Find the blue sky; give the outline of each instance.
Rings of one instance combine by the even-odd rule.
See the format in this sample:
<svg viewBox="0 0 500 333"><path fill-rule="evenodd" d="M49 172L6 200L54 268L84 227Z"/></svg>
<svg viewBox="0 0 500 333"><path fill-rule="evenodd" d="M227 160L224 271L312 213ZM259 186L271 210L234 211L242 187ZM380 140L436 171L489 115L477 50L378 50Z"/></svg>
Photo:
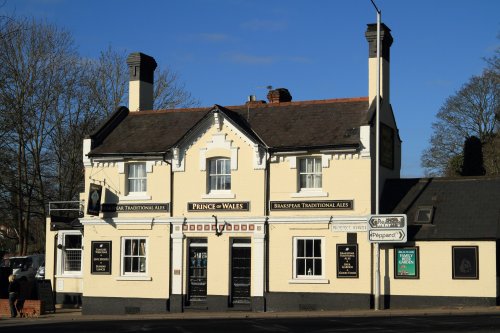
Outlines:
<svg viewBox="0 0 500 333"><path fill-rule="evenodd" d="M253 94L259 99L265 99L268 86L289 88L294 101L367 96L367 43L364 36L366 24L376 22L376 12L369 0L336 1L332 0L183 0L174 1L158 0L143 1L121 0L7 0L0 9L0 14L12 14L23 17L35 17L57 25L70 31L82 56L95 57L109 46L120 51L134 52L139 51L153 56L162 68L170 68L178 73L187 90L205 106L216 104L227 105L244 104L248 95ZM485 66L484 57L489 57L500 43L500 0L425 0L417 1L395 0L376 0L377 6L382 10L382 21L391 28L394 40L391 52L391 99L403 142L402 177L419 177L425 174L419 163L422 151L428 147L435 115L447 97L453 94L473 75L480 74Z"/></svg>

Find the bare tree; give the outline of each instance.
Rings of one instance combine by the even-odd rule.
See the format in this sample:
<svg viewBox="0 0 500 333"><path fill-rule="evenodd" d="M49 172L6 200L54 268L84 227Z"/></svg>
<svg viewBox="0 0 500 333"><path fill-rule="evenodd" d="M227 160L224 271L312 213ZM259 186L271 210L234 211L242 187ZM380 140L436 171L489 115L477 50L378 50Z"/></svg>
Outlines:
<svg viewBox="0 0 500 333"><path fill-rule="evenodd" d="M97 114L108 116L112 112L119 106L126 104L128 96L128 83L129 75L126 61L127 57L127 52L118 52L109 47L105 51L101 52L99 59L91 62L88 76L85 85L88 86L89 99L95 101L94 107ZM178 74L170 69L163 69L159 66L155 69L154 92L154 109L166 109L184 107L190 107L199 105L199 101L193 98L179 78Z"/></svg>
<svg viewBox="0 0 500 333"><path fill-rule="evenodd" d="M31 251L43 251L43 246L47 206L50 201L78 200L83 187L82 143L85 136L93 132L103 120L119 106L125 104L128 92L128 70L126 62L126 53L119 53L109 48L101 53L97 60L83 60L76 51L71 35L66 31L49 24L26 20L0 18L0 109L0 213L2 217L0 224L0 240L7 239L17 241L17 253L24 254ZM196 105L197 101L186 91L175 73L157 68L155 84L155 108L171 108Z"/></svg>
<svg viewBox="0 0 500 333"><path fill-rule="evenodd" d="M51 25L25 20L20 21L12 20L5 25L2 35L10 37L0 39L0 82L0 111L2 123L2 170L8 176L0 178L0 191L3 195L1 206L11 209L6 211L4 222L10 222L19 243L18 253L24 254L29 251L28 244L31 239L40 239L44 231L44 219L46 215L46 204L51 186L47 165L50 161L50 134L64 116L64 110L60 109L62 97L67 93L73 79L73 69L78 60L71 37L68 33ZM39 251L42 244L37 245Z"/></svg>
<svg viewBox="0 0 500 333"><path fill-rule="evenodd" d="M478 138L483 145L488 145L496 138L495 114L500 106L500 95L498 74L488 69L484 71L482 75L473 77L454 95L449 97L441 108L437 115L438 120L432 124L434 132L431 138L430 147L424 153L422 157L422 164L428 175L446 175L447 171L456 169L456 164L463 152L463 142L468 138L474 136ZM493 158L487 154L484 154L487 175L497 171L488 168L489 164L488 158Z"/></svg>

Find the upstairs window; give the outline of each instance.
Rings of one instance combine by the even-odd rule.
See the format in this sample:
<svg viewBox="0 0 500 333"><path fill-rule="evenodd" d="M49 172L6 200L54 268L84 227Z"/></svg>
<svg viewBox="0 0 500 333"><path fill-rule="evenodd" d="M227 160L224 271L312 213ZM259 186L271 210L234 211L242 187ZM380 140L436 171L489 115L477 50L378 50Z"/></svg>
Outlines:
<svg viewBox="0 0 500 333"><path fill-rule="evenodd" d="M208 178L209 186L209 192L216 191L227 191L231 190L231 174L230 159L226 158L214 158L209 160L209 174Z"/></svg>
<svg viewBox="0 0 500 333"><path fill-rule="evenodd" d="M128 184L128 193L145 193L147 190L147 184L146 163L130 163L127 170Z"/></svg>
<svg viewBox="0 0 500 333"><path fill-rule="evenodd" d="M322 165L321 158L316 157L314 158L303 158L299 160L299 190L318 189L322 189Z"/></svg>

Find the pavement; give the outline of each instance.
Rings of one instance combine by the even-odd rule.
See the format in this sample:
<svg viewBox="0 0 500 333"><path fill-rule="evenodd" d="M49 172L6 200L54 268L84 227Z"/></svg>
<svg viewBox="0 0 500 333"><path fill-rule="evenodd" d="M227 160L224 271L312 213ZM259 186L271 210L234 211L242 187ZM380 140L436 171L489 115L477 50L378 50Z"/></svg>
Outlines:
<svg viewBox="0 0 500 333"><path fill-rule="evenodd" d="M259 318L263 319L268 318L300 318L335 317L390 317L413 316L457 316L480 315L500 315L500 306L495 306L491 307L451 307L416 309L396 309L372 310L317 311L283 312L247 312L241 311L219 312L190 312L176 313L116 315L82 315L81 309L56 309L56 312L44 314L38 317L28 318L12 318L0 317L0 327L5 327L17 325L31 325L47 323L53 323L95 321L130 320L139 320L208 319L246 319L251 318L255 319Z"/></svg>

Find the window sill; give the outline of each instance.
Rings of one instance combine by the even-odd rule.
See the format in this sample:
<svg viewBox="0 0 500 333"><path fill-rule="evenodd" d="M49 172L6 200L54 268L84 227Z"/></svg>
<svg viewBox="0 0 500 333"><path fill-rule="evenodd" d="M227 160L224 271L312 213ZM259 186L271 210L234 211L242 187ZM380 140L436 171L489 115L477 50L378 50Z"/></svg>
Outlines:
<svg viewBox="0 0 500 333"><path fill-rule="evenodd" d="M71 278L82 279L83 277L81 273L75 273L71 274L69 273L62 273L64 274L60 274L53 276L56 278Z"/></svg>
<svg viewBox="0 0 500 333"><path fill-rule="evenodd" d="M219 192L213 191L209 193L202 195L202 199L233 199L235 198L235 194L229 191Z"/></svg>
<svg viewBox="0 0 500 333"><path fill-rule="evenodd" d="M296 278L298 279L293 279L289 280L289 284L330 284L329 279L320 279L322 278L314 279L306 279Z"/></svg>
<svg viewBox="0 0 500 333"><path fill-rule="evenodd" d="M290 197L295 198L314 197L328 197L328 192L324 192L320 190L304 190L299 192L290 194Z"/></svg>
<svg viewBox="0 0 500 333"><path fill-rule="evenodd" d="M151 196L148 195L144 193L145 194L131 194L124 196L119 196L119 201L140 201L151 200Z"/></svg>
<svg viewBox="0 0 500 333"><path fill-rule="evenodd" d="M152 281L152 278L149 276L118 276L120 277L116 277L116 281Z"/></svg>

